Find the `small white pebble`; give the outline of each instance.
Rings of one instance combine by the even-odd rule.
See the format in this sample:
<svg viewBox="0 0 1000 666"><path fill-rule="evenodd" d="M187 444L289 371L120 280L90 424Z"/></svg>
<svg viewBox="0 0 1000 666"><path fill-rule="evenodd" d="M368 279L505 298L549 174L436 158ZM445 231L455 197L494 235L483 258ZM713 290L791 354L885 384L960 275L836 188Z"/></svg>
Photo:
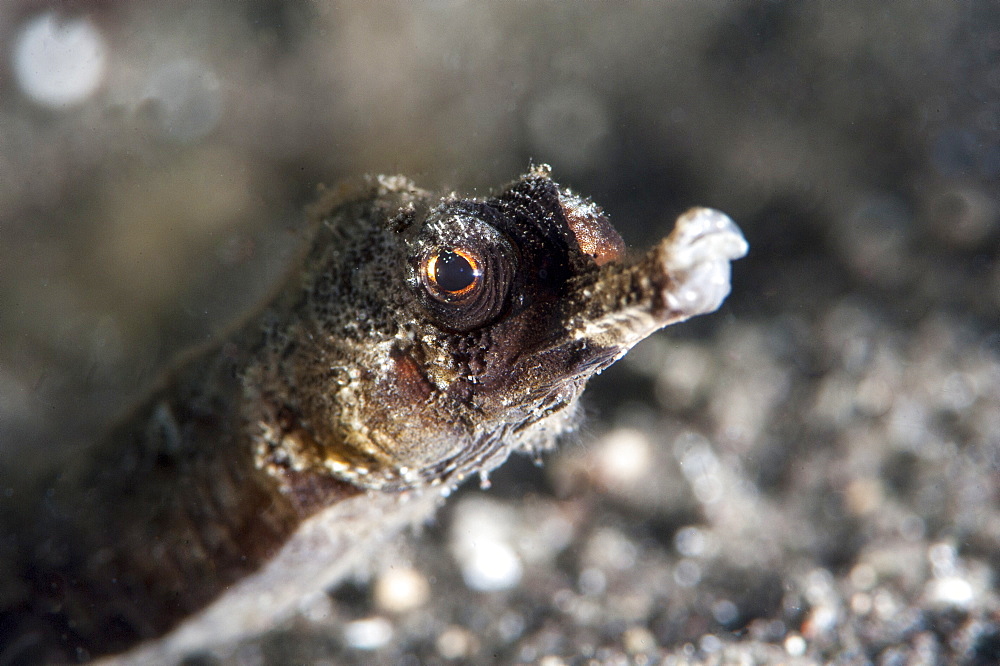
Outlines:
<svg viewBox="0 0 1000 666"><path fill-rule="evenodd" d="M713 605L712 610L713 616L717 622L724 625L734 622L738 617L739 612L736 604L729 600L724 599L717 602Z"/></svg>
<svg viewBox="0 0 1000 666"><path fill-rule="evenodd" d="M955 548L951 544L942 542L932 545L928 551L928 559L930 560L935 576L942 577L951 575L955 571L957 555Z"/></svg>
<svg viewBox="0 0 1000 666"><path fill-rule="evenodd" d="M831 605L822 604L811 609L803 625L803 632L811 637L816 637L825 635L832 631L836 626L840 618L840 614L837 608Z"/></svg>
<svg viewBox="0 0 1000 666"><path fill-rule="evenodd" d="M463 627L453 625L444 629L435 642L436 649L442 658L450 660L468 658L474 653L477 647L477 641L474 635Z"/></svg>
<svg viewBox="0 0 1000 666"><path fill-rule="evenodd" d="M393 628L389 621L384 618L377 616L347 623L343 629L344 640L348 646L361 650L373 650L385 646L393 637Z"/></svg>
<svg viewBox="0 0 1000 666"><path fill-rule="evenodd" d="M595 567L591 567L581 571L578 582L578 586L582 594L593 596L602 594L606 588L606 576L601 570Z"/></svg>
<svg viewBox="0 0 1000 666"><path fill-rule="evenodd" d="M673 576L675 583L681 587L686 588L692 588L700 582L701 578L701 567L695 562L688 559L684 559L679 562L675 568Z"/></svg>
<svg viewBox="0 0 1000 666"><path fill-rule="evenodd" d="M625 428L619 428L608 434L600 443L596 458L598 475L604 483L613 488L629 487L651 471L651 444L647 435L636 430Z"/></svg>
<svg viewBox="0 0 1000 666"><path fill-rule="evenodd" d="M506 643L508 643L520 637L523 633L525 629L525 620L523 616L512 611L508 611L502 615L497 623L497 630L502 640Z"/></svg>
<svg viewBox="0 0 1000 666"><path fill-rule="evenodd" d="M973 586L964 578L957 576L949 576L929 582L929 598L935 602L960 608L966 608L970 606L974 598Z"/></svg>
<svg viewBox="0 0 1000 666"><path fill-rule="evenodd" d="M697 557L704 554L706 545L706 540L703 531L696 527L689 526L681 529L675 534L674 541L674 545L679 554L685 557Z"/></svg>
<svg viewBox="0 0 1000 666"><path fill-rule="evenodd" d="M873 603L872 598L869 594L859 592L851 596L850 600L850 604L852 612L857 615L867 615L872 609Z"/></svg>
<svg viewBox="0 0 1000 666"><path fill-rule="evenodd" d="M723 496L725 490L721 478L717 475L709 475L707 474L694 480L691 485L692 491L696 498L702 503L707 505L717 503Z"/></svg>
<svg viewBox="0 0 1000 666"><path fill-rule="evenodd" d="M852 481L846 489L845 498L848 509L855 515L863 515L872 513L880 507L884 497L884 490L880 481L872 478L863 478Z"/></svg>
<svg viewBox="0 0 1000 666"><path fill-rule="evenodd" d="M513 535L517 532L515 516L511 511L493 500L467 498L458 504L450 533L450 549L462 572L465 581L469 588L479 591L491 591L509 589L520 581L523 571L522 561L513 546Z"/></svg>
<svg viewBox="0 0 1000 666"><path fill-rule="evenodd" d="M883 620L887 620L896 616L900 610L900 605L894 597L892 593L884 589L879 589L873 596L872 608L879 618Z"/></svg>
<svg viewBox="0 0 1000 666"><path fill-rule="evenodd" d="M587 541L583 555L583 561L589 565L598 567L605 571L625 571L631 569L635 565L637 558L637 549L635 544L631 542L627 536L616 529L611 527L604 527L595 531Z"/></svg>
<svg viewBox="0 0 1000 666"><path fill-rule="evenodd" d="M565 666L566 662L561 658L557 656L553 655L546 655L539 660L539 666Z"/></svg>
<svg viewBox="0 0 1000 666"><path fill-rule="evenodd" d="M13 49L13 68L17 84L27 96L40 105L55 108L82 102L96 91L104 76L106 57L104 40L94 25L87 18L76 19L60 18L53 12L46 12L28 21L20 30Z"/></svg>
<svg viewBox="0 0 1000 666"><path fill-rule="evenodd" d="M805 596L809 603L815 605L821 605L831 603L839 596L834 588L834 579L832 574L826 569L818 568L809 572L806 581Z"/></svg>
<svg viewBox="0 0 1000 666"><path fill-rule="evenodd" d="M716 636L712 634L705 634L699 641L699 647L703 652L711 654L721 651L723 645L721 640Z"/></svg>
<svg viewBox="0 0 1000 666"><path fill-rule="evenodd" d="M386 571L377 578L374 587L374 598L376 603L381 609L391 612L405 612L421 606L426 602L430 594L430 586L426 578L417 570L410 568L394 568Z"/></svg>
<svg viewBox="0 0 1000 666"><path fill-rule="evenodd" d="M625 651L632 655L651 652L656 649L657 645L655 637L647 628L640 626L635 626L626 629L622 636L622 643Z"/></svg>
<svg viewBox="0 0 1000 666"><path fill-rule="evenodd" d="M520 580L523 572L520 560L512 548L505 543L498 541L481 541L466 552L460 563L464 580L470 588L479 591L493 591L513 588Z"/></svg>
<svg viewBox="0 0 1000 666"><path fill-rule="evenodd" d="M800 657L805 654L807 646L805 639L801 636L793 633L786 637L784 644L785 651L792 657Z"/></svg>

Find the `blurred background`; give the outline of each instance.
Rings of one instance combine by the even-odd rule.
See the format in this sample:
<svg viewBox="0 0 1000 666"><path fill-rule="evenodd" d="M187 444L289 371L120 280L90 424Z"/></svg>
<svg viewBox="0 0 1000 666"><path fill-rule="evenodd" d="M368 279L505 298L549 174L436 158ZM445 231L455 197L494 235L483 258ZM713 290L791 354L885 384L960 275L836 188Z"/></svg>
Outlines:
<svg viewBox="0 0 1000 666"><path fill-rule="evenodd" d="M486 195L537 163L551 164L555 181L594 198L637 252L669 232L676 214L695 204L720 208L742 225L752 252L735 266L733 295L717 314L666 329L591 384L582 430L542 466L514 459L493 478L493 489L465 488L419 536L399 540L377 565L265 637L191 663L491 662L604 663L712 662L993 663L1000 659L1000 511L1000 6L993 2L687 2L601 3L432 1L402 4L308 1L116 3L7 0L0 8L0 468L6 475L86 444L126 409L177 351L215 336L267 293L304 237L303 209L321 185L366 173L404 173L426 188Z"/></svg>

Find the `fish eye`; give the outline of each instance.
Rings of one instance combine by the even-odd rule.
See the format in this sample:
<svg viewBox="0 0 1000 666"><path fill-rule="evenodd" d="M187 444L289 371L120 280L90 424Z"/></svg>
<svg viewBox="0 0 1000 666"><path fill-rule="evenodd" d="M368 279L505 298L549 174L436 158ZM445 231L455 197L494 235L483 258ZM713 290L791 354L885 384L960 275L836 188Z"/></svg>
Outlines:
<svg viewBox="0 0 1000 666"><path fill-rule="evenodd" d="M474 202L452 202L431 213L416 237L412 239L407 260L407 283L413 291L419 306L435 326L450 333L470 332L493 322L503 315L509 303L510 296L517 283L519 252L512 240L498 225L502 220L498 212L485 204Z"/></svg>
<svg viewBox="0 0 1000 666"><path fill-rule="evenodd" d="M428 258L424 267L424 278L429 287L432 294L439 298L446 300L464 296L472 292L481 281L483 276L479 261L473 253L461 248L454 248L448 249L442 248L434 251Z"/></svg>

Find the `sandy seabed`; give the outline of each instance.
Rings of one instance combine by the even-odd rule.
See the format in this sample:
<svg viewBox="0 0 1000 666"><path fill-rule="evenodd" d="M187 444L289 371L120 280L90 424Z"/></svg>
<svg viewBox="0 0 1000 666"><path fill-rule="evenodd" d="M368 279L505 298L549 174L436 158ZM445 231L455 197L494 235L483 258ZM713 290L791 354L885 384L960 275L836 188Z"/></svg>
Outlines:
<svg viewBox="0 0 1000 666"><path fill-rule="evenodd" d="M635 250L666 234L678 213L695 204L721 208L739 222L752 249L735 267L733 293L719 312L658 333L594 382L585 395L586 421L542 466L514 458L483 489L474 483L454 495L432 525L398 540L367 570L265 636L189 658L188 664L356 663L989 664L1000 662L1000 207L1000 13L995 3L888 2L562 4L433 2L416 5L299 3L103 3L78 7L13 1L0 10L5 62L0 74L0 465L5 475L77 448L107 426L178 350L216 333L268 290L301 237L303 207L320 184L363 173L406 173L423 186L486 193L538 162L551 163L555 180L595 198Z"/></svg>

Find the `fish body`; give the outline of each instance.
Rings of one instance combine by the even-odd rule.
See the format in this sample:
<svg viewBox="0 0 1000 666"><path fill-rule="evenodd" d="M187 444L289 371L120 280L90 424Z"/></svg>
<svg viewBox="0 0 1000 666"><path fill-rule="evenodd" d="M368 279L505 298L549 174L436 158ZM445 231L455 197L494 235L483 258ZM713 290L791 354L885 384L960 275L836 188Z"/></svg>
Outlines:
<svg viewBox="0 0 1000 666"><path fill-rule="evenodd" d="M402 177L374 177L325 193L310 211L316 227L310 247L270 303L225 339L179 363L140 407L75 463L25 486L1 505L0 664L85 660L121 652L127 662L176 661L188 651L266 629L306 595L334 584L381 541L426 518L469 475L485 476L516 450L537 455L577 422L577 403L586 382L659 327L716 309L729 292L729 263L748 249L736 225L717 210L695 209L680 217L673 233L641 257L629 258L621 239L600 207L551 181L547 167L538 167L488 199L433 195Z"/></svg>

